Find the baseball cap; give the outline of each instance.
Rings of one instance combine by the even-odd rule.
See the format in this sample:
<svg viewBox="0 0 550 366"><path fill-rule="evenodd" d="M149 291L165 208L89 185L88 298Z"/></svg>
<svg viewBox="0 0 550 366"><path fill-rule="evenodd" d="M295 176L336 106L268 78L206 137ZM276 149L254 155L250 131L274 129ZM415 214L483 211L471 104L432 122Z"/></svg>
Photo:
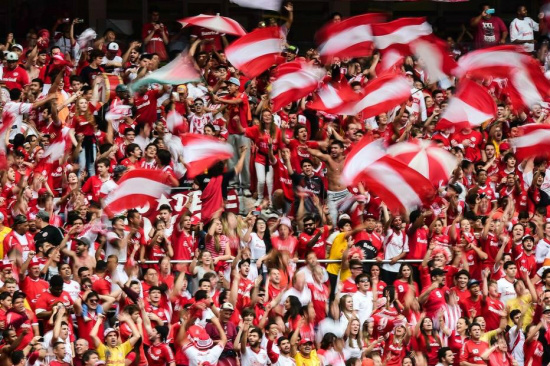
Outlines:
<svg viewBox="0 0 550 366"><path fill-rule="evenodd" d="M115 91L118 92L128 92L128 88L127 86L123 84L120 84L116 86Z"/></svg>
<svg viewBox="0 0 550 366"><path fill-rule="evenodd" d="M298 54L299 50L299 48L295 46L291 45L288 46L288 47L283 50L287 53Z"/></svg>
<svg viewBox="0 0 550 366"><path fill-rule="evenodd" d="M108 336L109 333L113 332L118 333L114 328L107 328L106 330L105 328L104 334L104 338Z"/></svg>
<svg viewBox="0 0 550 366"><path fill-rule="evenodd" d="M50 218L50 216L46 211L42 210L41 210L36 214L36 218L37 218L43 221L48 222L49 222Z"/></svg>
<svg viewBox="0 0 550 366"><path fill-rule="evenodd" d="M525 235L524 237L523 235L522 242L522 243L529 239L533 242L535 241L534 237L530 235Z"/></svg>
<svg viewBox="0 0 550 366"><path fill-rule="evenodd" d="M548 306L545 306L542 312L543 314L549 312L550 312L550 306L546 305Z"/></svg>
<svg viewBox="0 0 550 366"><path fill-rule="evenodd" d="M234 311L234 307L231 303L227 302L225 303L221 306L221 310L229 310Z"/></svg>
<svg viewBox="0 0 550 366"><path fill-rule="evenodd" d="M430 276L432 277L445 275L447 271L444 270L439 268L435 268L430 272Z"/></svg>
<svg viewBox="0 0 550 366"><path fill-rule="evenodd" d="M111 51L115 51L115 52L119 50L119 45L115 42L110 42L107 47L108 50Z"/></svg>
<svg viewBox="0 0 550 366"><path fill-rule="evenodd" d="M314 342L310 339L312 338L307 337L303 337L303 339L302 337L299 343L301 345L309 343L313 343Z"/></svg>
<svg viewBox="0 0 550 366"><path fill-rule="evenodd" d="M91 244L89 239L85 237L80 237L76 239L75 240L84 244L88 246L89 248Z"/></svg>
<svg viewBox="0 0 550 366"><path fill-rule="evenodd" d="M13 223L14 226L17 225L24 223L28 221L26 216L24 215L19 214L14 218Z"/></svg>
<svg viewBox="0 0 550 366"><path fill-rule="evenodd" d="M477 286L475 285L479 286L480 284L480 282L479 281L475 279L470 279L472 280L469 280L467 287L469 290L472 287Z"/></svg>
<svg viewBox="0 0 550 366"><path fill-rule="evenodd" d="M18 44L14 44L10 49L17 48L22 51L23 51L23 49L22 45Z"/></svg>
<svg viewBox="0 0 550 366"><path fill-rule="evenodd" d="M179 85L178 85L176 90L178 94L179 93L185 93L187 90L187 86L185 84L181 84Z"/></svg>
<svg viewBox="0 0 550 366"><path fill-rule="evenodd" d="M31 268L35 266L39 266L40 265L40 261L35 257L33 257L28 266L28 268Z"/></svg>
<svg viewBox="0 0 550 366"><path fill-rule="evenodd" d="M9 61L17 61L19 60L19 56L14 52L9 52L6 57L6 60Z"/></svg>
<svg viewBox="0 0 550 366"><path fill-rule="evenodd" d="M237 78L233 77L231 77L231 79L230 77L228 81L227 79L227 82L235 85L240 87L240 82Z"/></svg>
<svg viewBox="0 0 550 366"><path fill-rule="evenodd" d="M457 183L453 183L448 185L448 188L452 188L457 194L461 194L462 193L462 189Z"/></svg>

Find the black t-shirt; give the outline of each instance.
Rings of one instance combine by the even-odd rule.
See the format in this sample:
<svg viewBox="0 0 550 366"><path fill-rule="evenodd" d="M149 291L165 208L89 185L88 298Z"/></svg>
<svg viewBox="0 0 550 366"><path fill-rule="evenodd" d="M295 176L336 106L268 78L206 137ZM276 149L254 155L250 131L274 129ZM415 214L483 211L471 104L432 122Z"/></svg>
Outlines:
<svg viewBox="0 0 550 366"><path fill-rule="evenodd" d="M88 83L89 86L92 86L94 80L97 75L102 73L105 71L100 67L96 68L92 68L90 64L82 69L80 75L83 81L87 83Z"/></svg>
<svg viewBox="0 0 550 366"><path fill-rule="evenodd" d="M57 246L62 242L63 238L63 234L60 228L50 225L48 225L42 229L35 235L34 239L36 243L43 242L48 242L55 246Z"/></svg>

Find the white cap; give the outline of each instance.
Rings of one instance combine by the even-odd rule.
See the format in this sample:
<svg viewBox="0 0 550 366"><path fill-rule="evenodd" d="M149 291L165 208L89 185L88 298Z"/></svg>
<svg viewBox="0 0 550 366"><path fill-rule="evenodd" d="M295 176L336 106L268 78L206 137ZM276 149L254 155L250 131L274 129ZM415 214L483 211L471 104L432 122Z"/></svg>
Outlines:
<svg viewBox="0 0 550 366"><path fill-rule="evenodd" d="M110 42L107 47L108 50L111 51L115 51L115 52L119 50L119 45L115 42Z"/></svg>

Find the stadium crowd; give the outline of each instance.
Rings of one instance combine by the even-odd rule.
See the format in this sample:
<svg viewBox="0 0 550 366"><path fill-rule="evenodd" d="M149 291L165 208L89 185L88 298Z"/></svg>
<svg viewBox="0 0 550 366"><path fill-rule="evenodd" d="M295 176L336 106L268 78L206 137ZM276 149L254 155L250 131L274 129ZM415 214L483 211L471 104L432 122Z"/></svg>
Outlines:
<svg viewBox="0 0 550 366"><path fill-rule="evenodd" d="M229 63L223 51L229 44L226 35L205 28L191 27L188 51L203 81L177 85L149 84L133 90L131 84L160 68L174 56L168 50L182 34L169 34L157 9L151 9L149 22L143 26L142 37L127 44L112 29L82 45L73 29L82 19L59 19L51 29L31 30L23 44L14 43L12 33L0 47L3 121L0 211L0 297L0 366L200 366L298 366L497 365L542 366L550 363L550 175L547 156L518 159L509 140L524 123L550 123L549 106L543 103L517 111L502 92L504 80L488 80L486 84L498 106L495 118L476 128L437 130L438 120L455 93L456 80L431 81L422 59L407 56L399 70L410 81L411 99L371 119L356 115L335 115L307 108L309 96L272 111L270 70L251 80ZM405 141L429 140L456 155L456 167L447 181L442 181L433 200L409 212L394 212L365 185L345 186L340 179L346 157L361 139L370 137L391 145ZM524 6L518 7L517 18L508 26L485 5L458 38L447 37L448 48L456 60L471 50L505 43L522 44L545 69L550 69L550 57L543 16L534 21ZM173 167L183 158L170 152L166 116L172 110L184 117L178 133L205 134L234 147L233 157L190 179ZM108 216L102 201L117 188L117 181L135 169L163 170L174 192L158 199L158 206L129 208L123 215ZM364 58L335 58L323 65L316 49L302 50L287 43L280 62L302 61L324 67L331 81L348 83L355 92L378 76L381 58L378 53ZM269 19L257 27L279 26L284 36L292 32L293 4L284 2L281 20ZM53 162L44 154L61 135L71 142L62 158ZM131 107L114 119L112 111L122 105ZM342 22L341 14L333 14L328 22Z"/></svg>

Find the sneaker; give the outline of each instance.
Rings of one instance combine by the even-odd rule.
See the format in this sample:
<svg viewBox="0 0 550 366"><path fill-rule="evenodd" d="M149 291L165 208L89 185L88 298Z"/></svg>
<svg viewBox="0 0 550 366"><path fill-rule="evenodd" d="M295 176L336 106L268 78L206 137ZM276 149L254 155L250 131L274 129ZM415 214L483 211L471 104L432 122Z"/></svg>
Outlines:
<svg viewBox="0 0 550 366"><path fill-rule="evenodd" d="M259 198L255 201L254 205L254 209L255 209L262 204L263 200L263 198Z"/></svg>
<svg viewBox="0 0 550 366"><path fill-rule="evenodd" d="M252 195L251 191L248 189L244 189L243 192L244 196L247 197L251 197Z"/></svg>

